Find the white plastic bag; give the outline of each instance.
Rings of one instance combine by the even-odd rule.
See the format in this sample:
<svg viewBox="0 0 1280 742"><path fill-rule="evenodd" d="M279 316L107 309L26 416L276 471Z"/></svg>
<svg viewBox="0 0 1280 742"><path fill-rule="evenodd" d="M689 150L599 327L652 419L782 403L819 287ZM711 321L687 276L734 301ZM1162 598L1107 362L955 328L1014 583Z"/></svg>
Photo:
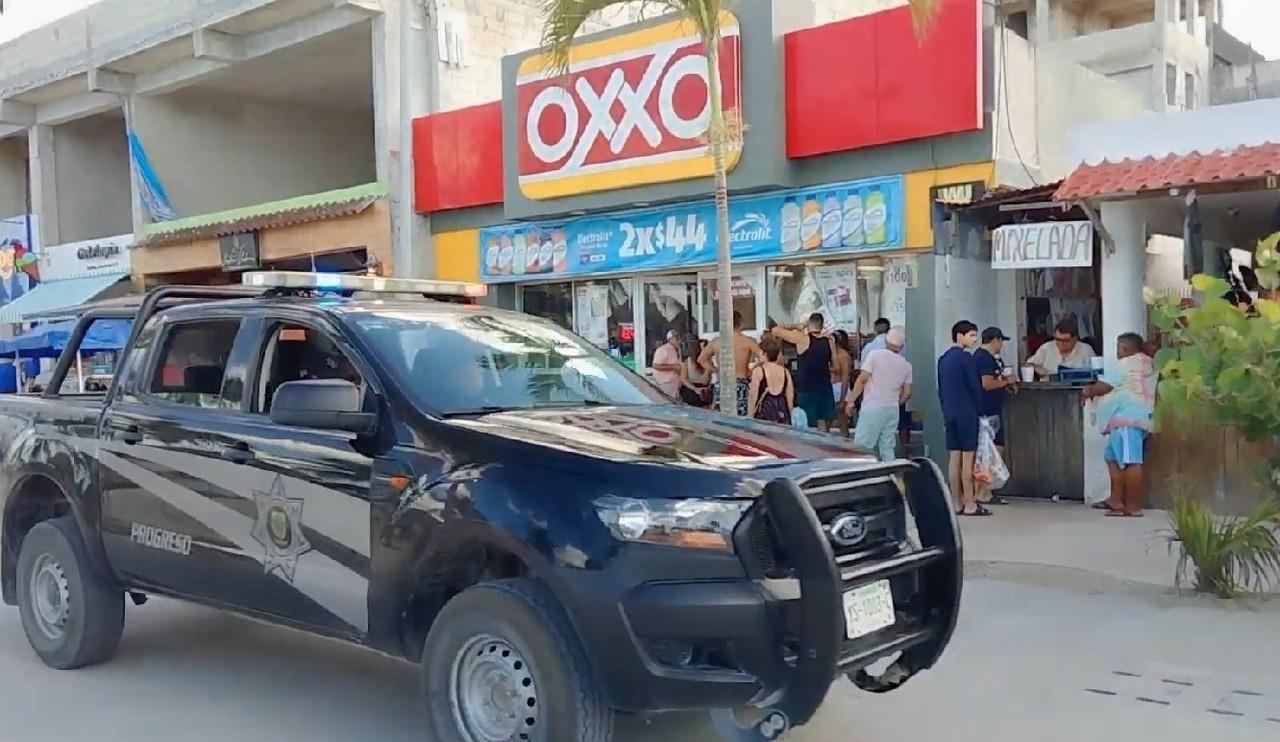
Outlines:
<svg viewBox="0 0 1280 742"><path fill-rule="evenodd" d="M979 420L979 435L978 448L975 459L975 467L974 476L977 483L988 487L993 491L1001 488L1008 482L1010 474L995 445L995 429L990 419L982 416Z"/></svg>
<svg viewBox="0 0 1280 742"><path fill-rule="evenodd" d="M1092 399L1087 402L1084 413L1085 417L1083 426L1084 477L1084 499L1087 504L1094 504L1107 500L1110 495L1110 479L1104 455L1106 444L1106 438L1097 424L1097 401Z"/></svg>
<svg viewBox="0 0 1280 742"><path fill-rule="evenodd" d="M797 406L792 409L791 416L791 423L794 428L806 429L809 427L809 423L806 412L800 407Z"/></svg>

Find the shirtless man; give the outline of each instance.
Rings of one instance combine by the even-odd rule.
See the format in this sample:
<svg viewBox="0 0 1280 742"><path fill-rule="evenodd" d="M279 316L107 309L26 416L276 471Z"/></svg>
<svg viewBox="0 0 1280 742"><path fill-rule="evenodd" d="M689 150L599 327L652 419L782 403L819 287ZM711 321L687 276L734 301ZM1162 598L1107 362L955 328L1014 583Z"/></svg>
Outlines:
<svg viewBox="0 0 1280 742"><path fill-rule="evenodd" d="M736 407L738 416L747 416L750 387L751 366L753 362L762 362L764 358L763 351L757 341L742 332L743 318L739 311L733 311L733 336L734 370L736 378ZM698 364L714 377L716 367L714 362L720 351L720 338L718 337L704 348L698 359Z"/></svg>

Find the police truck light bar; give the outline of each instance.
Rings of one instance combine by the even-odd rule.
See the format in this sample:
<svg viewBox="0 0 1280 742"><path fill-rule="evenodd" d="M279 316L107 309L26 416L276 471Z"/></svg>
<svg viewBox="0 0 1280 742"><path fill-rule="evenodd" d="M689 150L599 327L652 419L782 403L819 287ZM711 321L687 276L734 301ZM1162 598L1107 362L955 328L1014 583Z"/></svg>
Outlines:
<svg viewBox="0 0 1280 742"><path fill-rule="evenodd" d="M312 289L320 291L344 291L477 298L487 296L488 288L485 284L464 282L393 278L358 275L285 271L244 272L242 280L243 285L267 289Z"/></svg>

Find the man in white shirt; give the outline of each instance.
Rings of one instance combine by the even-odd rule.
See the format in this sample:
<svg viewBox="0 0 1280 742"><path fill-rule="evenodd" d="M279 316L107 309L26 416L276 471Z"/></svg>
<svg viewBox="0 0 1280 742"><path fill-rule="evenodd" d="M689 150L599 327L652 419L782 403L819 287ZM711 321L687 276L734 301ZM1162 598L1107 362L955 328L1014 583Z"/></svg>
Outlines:
<svg viewBox="0 0 1280 742"><path fill-rule="evenodd" d="M911 364L900 354L905 342L904 332L898 327L885 332L886 347L873 350L868 356L847 402L851 415L854 402L865 393L854 434L854 442L866 450L876 452L881 461L891 461L895 458L898 426L900 418L900 406L910 397L913 377Z"/></svg>
<svg viewBox="0 0 1280 742"><path fill-rule="evenodd" d="M677 330L673 329L666 334L666 342L655 351L651 365L652 375L657 386L665 393L674 399L679 399L681 359L680 354L681 333Z"/></svg>
<svg viewBox="0 0 1280 742"><path fill-rule="evenodd" d="M1045 378L1058 373L1061 368L1087 369L1091 367L1091 360L1094 356L1093 348L1080 341L1078 327L1073 320L1064 320L1055 325L1053 341L1040 346L1028 361L1035 371L1037 378Z"/></svg>

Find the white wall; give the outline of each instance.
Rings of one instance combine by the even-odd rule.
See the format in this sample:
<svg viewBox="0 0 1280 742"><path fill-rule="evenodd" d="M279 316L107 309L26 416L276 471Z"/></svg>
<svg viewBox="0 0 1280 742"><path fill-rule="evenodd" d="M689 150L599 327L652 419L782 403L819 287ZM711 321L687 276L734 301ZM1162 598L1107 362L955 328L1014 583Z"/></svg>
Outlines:
<svg viewBox="0 0 1280 742"><path fill-rule="evenodd" d="M448 36L451 30L457 37L462 54L456 61L442 60L438 83L438 110L446 111L499 100L502 95L502 57L536 48L541 45L542 22L540 12L541 0L439 0L442 35ZM611 9L590 19L581 32L585 34L630 24L640 17L640 7L629 5ZM649 16L659 15L657 11L650 9Z"/></svg>
<svg viewBox="0 0 1280 742"><path fill-rule="evenodd" d="M0 219L28 213L27 202L27 176L26 172L27 150L26 138L13 137L0 140Z"/></svg>
<svg viewBox="0 0 1280 742"><path fill-rule="evenodd" d="M154 98L137 98L134 111L135 127L144 148L176 211L183 217L214 212L367 183L375 180L374 123L371 115L313 109L196 90L188 90Z"/></svg>
<svg viewBox="0 0 1280 742"><path fill-rule="evenodd" d="M99 0L3 0L3 11L0 15L0 42L8 40L93 4Z"/></svg>
<svg viewBox="0 0 1280 742"><path fill-rule="evenodd" d="M53 133L59 242L73 242L117 235L133 231L128 150L123 117L117 111L117 115L103 115L75 121L56 127Z"/></svg>

